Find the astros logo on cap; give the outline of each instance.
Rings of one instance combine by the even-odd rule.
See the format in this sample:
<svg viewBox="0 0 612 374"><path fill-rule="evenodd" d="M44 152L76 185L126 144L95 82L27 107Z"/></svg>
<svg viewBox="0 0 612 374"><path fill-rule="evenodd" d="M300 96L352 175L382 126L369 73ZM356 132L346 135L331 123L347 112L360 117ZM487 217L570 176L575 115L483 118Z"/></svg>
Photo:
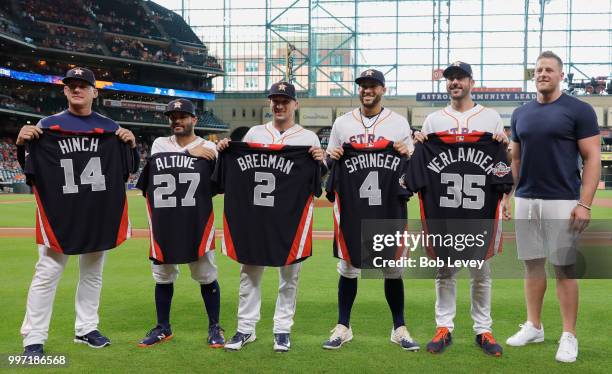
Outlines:
<svg viewBox="0 0 612 374"><path fill-rule="evenodd" d="M367 76L371 76L373 75L373 71L372 70L368 70L363 74Z"/></svg>
<svg viewBox="0 0 612 374"><path fill-rule="evenodd" d="M179 102L175 102L174 104L174 108L177 109L177 108L181 108L181 105L183 105Z"/></svg>
<svg viewBox="0 0 612 374"><path fill-rule="evenodd" d="M280 91L285 91L287 86L284 84L282 83L278 85L279 92Z"/></svg>
<svg viewBox="0 0 612 374"><path fill-rule="evenodd" d="M82 75L83 72L84 71L79 68L78 68L74 70L74 74L77 75Z"/></svg>

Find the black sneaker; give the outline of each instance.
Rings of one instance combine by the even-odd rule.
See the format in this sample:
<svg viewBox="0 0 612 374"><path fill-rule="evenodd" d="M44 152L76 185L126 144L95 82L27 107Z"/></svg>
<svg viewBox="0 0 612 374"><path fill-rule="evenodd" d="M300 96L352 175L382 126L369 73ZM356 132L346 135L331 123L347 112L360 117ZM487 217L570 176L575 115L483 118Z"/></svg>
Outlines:
<svg viewBox="0 0 612 374"><path fill-rule="evenodd" d="M157 326L149 331L143 339L139 342L138 347L149 347L154 345L160 343L167 341L173 338L173 334L170 328L165 328L161 326L157 325Z"/></svg>
<svg viewBox="0 0 612 374"><path fill-rule="evenodd" d="M83 336L75 336L74 341L75 343L79 343L86 344L92 348L102 348L111 344L110 339L104 336L97 330L94 330Z"/></svg>
<svg viewBox="0 0 612 374"><path fill-rule="evenodd" d="M498 357L502 355L503 349L495 340L490 332L484 332L486 333L476 335L476 344L481 347L484 352L490 355Z"/></svg>
<svg viewBox="0 0 612 374"><path fill-rule="evenodd" d="M288 352L290 349L291 344L290 343L290 334L288 333L275 333L274 336L274 351L279 352Z"/></svg>
<svg viewBox="0 0 612 374"><path fill-rule="evenodd" d="M436 333L433 339L427 345L427 351L431 353L442 353L447 346L451 345L452 339L451 333L448 328L444 327L439 327L441 328L437 328Z"/></svg>
<svg viewBox="0 0 612 374"><path fill-rule="evenodd" d="M215 324L210 326L208 330L208 334L207 341L209 347L214 348L223 348L225 344L224 334L224 330L220 326L219 324Z"/></svg>
<svg viewBox="0 0 612 374"><path fill-rule="evenodd" d="M30 357L40 357L44 356L44 353L43 344L31 344L33 345L28 345L24 347L24 349L23 356Z"/></svg>
<svg viewBox="0 0 612 374"><path fill-rule="evenodd" d="M225 344L225 350L235 351L239 350L247 344L256 340L256 334L245 334L240 332L236 332L236 334L232 337L230 341Z"/></svg>

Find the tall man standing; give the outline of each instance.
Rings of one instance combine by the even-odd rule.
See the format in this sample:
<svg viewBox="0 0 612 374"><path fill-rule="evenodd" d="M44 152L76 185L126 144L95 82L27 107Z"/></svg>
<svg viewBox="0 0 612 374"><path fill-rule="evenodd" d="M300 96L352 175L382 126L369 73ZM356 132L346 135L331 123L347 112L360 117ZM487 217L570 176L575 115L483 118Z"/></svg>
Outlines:
<svg viewBox="0 0 612 374"><path fill-rule="evenodd" d="M342 145L346 143L373 143L382 139L393 141L395 150L402 155L409 155L413 148L413 143L411 131L408 121L400 115L382 106L382 98L386 91L384 73L373 69L367 69L355 81L359 87L360 107L353 110L336 119L332 127L327 152L330 158L338 161L344 153ZM338 286L338 320L329 339L323 345L323 349L337 349L353 338L352 329L350 325L350 316L353 304L357 294L357 287L360 270L341 258L337 266L337 270L340 276ZM390 276L385 275L384 287L386 300L391 310L393 325L391 340L408 350L418 350L419 346L414 342L405 325L404 318L404 289L401 273Z"/></svg>
<svg viewBox="0 0 612 374"><path fill-rule="evenodd" d="M427 116L420 131L415 134L416 141L427 141L427 134L445 131L456 134L465 134L476 131L488 132L493 134L494 139L507 143L502 120L498 113L494 110L475 103L471 97L471 91L474 85L471 66L464 62L458 61L448 66L442 74L446 79L446 88L451 100L450 105ZM474 323L473 327L476 334L476 342L486 353L496 356L501 356L502 348L494 339L492 333L491 302L491 288L492 284L489 263L485 262L483 268L469 267L471 275L471 313ZM438 275L435 281L436 291L435 315L437 327L435 337L427 344L427 350L432 353L441 353L452 341L451 335L454 328L454 318L456 314L456 272L460 269L443 267L438 269ZM503 201L504 212L509 215L507 194Z"/></svg>
<svg viewBox="0 0 612 374"><path fill-rule="evenodd" d="M43 134L42 129L55 128L72 132L92 132L96 131L113 132L124 142L129 144L133 150L133 164L137 169L139 157L134 136L130 130L120 128L118 123L91 110L93 101L98 95L93 72L85 68L76 67L68 71L64 79L64 93L68 102L68 109L60 113L41 119L36 126L23 126L19 133L16 144L21 147L27 142L37 139ZM55 294L59 280L68 261L69 256L44 245L38 245L39 258L35 268L35 273L28 294L25 317L21 328L25 355L44 355L43 346L47 339ZM84 343L93 348L101 348L110 344L110 340L98 331L99 316L98 312L102 282L102 272L106 251L97 251L79 255L80 274L75 303L76 315L74 342ZM75 232L74 235L90 234L93 238L96 233ZM112 165L118 168L122 165Z"/></svg>
<svg viewBox="0 0 612 374"><path fill-rule="evenodd" d="M295 112L299 105L296 96L294 84L282 81L271 85L268 96L270 108L273 114L273 120L268 123L251 127L244 137L242 141L265 144L279 144L311 147L309 151L313 159L323 162L325 152L321 149L319 140L316 134L295 123ZM260 318L261 298L261 282L265 266L259 266L242 264L240 270L240 281L237 332L224 347L229 350L238 350L256 339L255 331L256 325ZM279 267L279 288L274 317L274 350L278 352L286 352L291 349L290 334L296 307L296 303L298 280L301 262ZM219 152L225 150L229 144L229 139L224 139L217 144Z"/></svg>
<svg viewBox="0 0 612 374"><path fill-rule="evenodd" d="M516 189L515 209L518 258L525 262L525 276L524 287L527 309L527 320L518 332L507 340L507 345L515 346L544 341L544 331L541 319L543 299L547 286L545 264L547 258L555 268L557 292L563 323L563 330L555 360L563 362L574 362L578 354L578 342L576 336L576 325L578 306L578 284L576 279L572 279L575 265L577 236L589 225L591 206L600 176L600 138L597 120L594 110L589 104L561 92L560 84L564 77L562 60L551 51L542 52L536 61L535 76L537 99L517 108L512 114L512 168ZM582 180L579 165L579 155L583 160Z"/></svg>
<svg viewBox="0 0 612 374"><path fill-rule="evenodd" d="M195 107L191 101L184 99L177 99L168 103L167 109L164 113L168 118L172 132L171 136L157 138L153 143L151 149L151 155L164 152L185 152L195 157L199 157L209 160L214 160L217 155L215 144L195 135L194 129L197 122ZM207 344L213 348L221 348L225 343L223 331L219 324L220 304L220 290L217 278L217 268L215 264L213 251L208 251L196 261L189 263L192 278L200 284L201 295L208 315L208 331ZM179 273L179 268L177 264L166 264L153 261L151 265L153 276L156 283L155 290L155 301L157 316L157 324L139 343L139 347L147 347L171 339L173 335L170 324L170 311L174 288L174 283Z"/></svg>

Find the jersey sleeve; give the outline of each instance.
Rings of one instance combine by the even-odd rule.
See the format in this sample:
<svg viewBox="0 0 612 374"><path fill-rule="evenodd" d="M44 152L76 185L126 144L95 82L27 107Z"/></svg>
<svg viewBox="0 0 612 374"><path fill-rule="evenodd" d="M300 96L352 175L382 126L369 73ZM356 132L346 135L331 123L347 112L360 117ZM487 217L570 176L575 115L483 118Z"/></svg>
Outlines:
<svg viewBox="0 0 612 374"><path fill-rule="evenodd" d="M224 159L228 156L229 149L226 149L222 152L221 152L215 163L214 170L211 176L211 181L213 194L220 194L224 193L224 168L225 164Z"/></svg>
<svg viewBox="0 0 612 374"><path fill-rule="evenodd" d="M337 133L338 132L337 127L338 129L338 118L334 123L331 130L329 138L328 145L326 151L329 151L342 145L342 144Z"/></svg>
<svg viewBox="0 0 612 374"><path fill-rule="evenodd" d="M427 178L426 161L424 156L425 146L423 143L418 143L406 167L405 180L406 189L411 193L416 193L425 187L427 183Z"/></svg>
<svg viewBox="0 0 612 374"><path fill-rule="evenodd" d="M149 176L150 168L151 158L149 158L146 163L142 171L136 184L136 188L137 188L142 191L143 196L146 196L146 192L148 185Z"/></svg>
<svg viewBox="0 0 612 374"><path fill-rule="evenodd" d="M500 143L494 142L496 148L494 166L494 172L489 174L489 181L496 191L504 193L507 193L511 191L513 184L513 179L511 169L507 162L507 152L504 143Z"/></svg>
<svg viewBox="0 0 612 374"><path fill-rule="evenodd" d="M337 169L337 165L338 161L332 159L329 165L329 171L328 176L326 183L325 191L326 193L326 197L330 202L334 202L335 198L336 179Z"/></svg>
<svg viewBox="0 0 612 374"><path fill-rule="evenodd" d="M254 138L253 134L254 130L255 127L251 127L244 136L242 140L240 141L245 142L254 142Z"/></svg>
<svg viewBox="0 0 612 374"><path fill-rule="evenodd" d="M408 171L409 161L407 157L402 157L399 167L400 173L396 185L397 191L397 195L401 201L402 200L407 201L413 193L409 190L406 182Z"/></svg>

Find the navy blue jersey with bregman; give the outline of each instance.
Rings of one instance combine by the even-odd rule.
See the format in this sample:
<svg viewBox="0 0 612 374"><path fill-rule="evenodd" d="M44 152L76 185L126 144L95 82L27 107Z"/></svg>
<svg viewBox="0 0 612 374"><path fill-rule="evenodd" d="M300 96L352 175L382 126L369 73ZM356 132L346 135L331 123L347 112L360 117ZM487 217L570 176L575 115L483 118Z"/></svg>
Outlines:
<svg viewBox="0 0 612 374"><path fill-rule="evenodd" d="M137 182L137 186L146 198L150 233L150 259L157 263L174 264L190 263L196 261L207 252L214 249L214 218L212 201L213 191L211 184L211 176L214 169L214 161L193 157L185 153L169 152L155 154L149 158Z"/></svg>
<svg viewBox="0 0 612 374"><path fill-rule="evenodd" d="M421 206L421 216L424 233L431 235L425 245L429 256L457 259L488 259L502 250L501 209L500 205L503 194L511 190L513 182L511 171L507 158L506 145L502 142L494 141L491 133L477 132L466 134L453 134L446 132L428 134L428 140L423 143L418 143L412 156L406 179L408 189L412 192L418 192ZM468 235L475 236L472 240L458 245L457 240ZM450 235L454 235L451 241Z"/></svg>
<svg viewBox="0 0 612 374"><path fill-rule="evenodd" d="M61 132L45 129L39 139L27 143L25 169L28 182L33 187L37 204L36 226L38 244L43 244L61 253L72 255L105 250L116 247L130 236L130 227L127 212L127 204L125 183L133 166L132 150L113 133L99 131L83 134Z"/></svg>
<svg viewBox="0 0 612 374"><path fill-rule="evenodd" d="M314 160L308 151L310 146L293 146L278 144L266 144L235 142L230 142L228 148L220 154L213 178L216 182L219 192L224 192L224 210L223 227L224 233L223 252L241 264L265 266L283 266L299 262L309 257L312 252L312 230L314 203L314 196L321 196L321 172L319 163Z"/></svg>
<svg viewBox="0 0 612 374"><path fill-rule="evenodd" d="M364 256L366 247L362 248L362 244L367 246L367 242L362 243L362 220L390 220L379 229L391 233L405 228L407 217L407 208L406 203L410 194L405 188L404 174L409 160L398 154L393 148L393 142L383 139L371 144L347 143L343 145L344 155L337 161L332 161L330 175L327 181L326 190L328 200L334 203L334 239L333 248L334 256L348 262L355 268L368 268L373 263Z"/></svg>

